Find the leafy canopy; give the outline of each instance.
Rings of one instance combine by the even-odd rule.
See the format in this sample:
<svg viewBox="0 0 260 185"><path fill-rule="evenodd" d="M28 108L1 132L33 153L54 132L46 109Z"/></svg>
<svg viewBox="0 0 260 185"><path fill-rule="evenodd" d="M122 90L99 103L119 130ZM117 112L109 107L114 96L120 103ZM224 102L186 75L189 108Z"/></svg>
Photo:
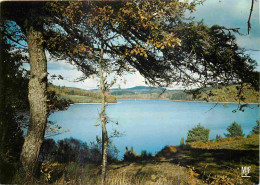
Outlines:
<svg viewBox="0 0 260 185"><path fill-rule="evenodd" d="M67 53L62 51L66 49L68 55L72 54L77 55L82 58L86 58L83 63L95 72L95 64L100 53L100 45L103 40L107 59L113 59L111 63L107 62L107 69L120 73L133 68L146 78L147 82L154 85L167 86L173 83L179 83L186 87L195 86L203 88L207 86L230 84L234 82L239 83L249 82L256 88L258 88L258 79L255 70L255 61L245 54L243 49L238 47L235 39L230 30L219 26L207 27L202 22L198 23L193 22L184 16L186 11L194 11L196 4L201 1L195 1L191 3L175 1L162 1L159 0L155 1L111 2L58 2L50 4L56 12L56 20L62 22L63 32L52 31L60 37L52 37L57 40L55 45L56 53ZM70 45L63 45L63 40L72 39ZM102 34L102 40L100 33L100 25L103 25Z"/></svg>
<svg viewBox="0 0 260 185"><path fill-rule="evenodd" d="M21 26L22 33L24 30L24 17L29 16L24 12L31 8L37 10L40 14L36 21L43 24L44 39L42 43L52 56L60 59L64 59L76 65L85 75L82 79L88 78L90 74L97 74L97 59L100 54L100 46L101 40L99 26L103 24L103 30L102 28L105 57L109 60L104 67L110 72L115 72L119 74L135 70L139 71L141 75L145 77L147 83L166 87L174 83L180 84L188 89L195 86L199 88L198 91L208 86L213 86L224 85L232 83L251 83L255 89L259 89L259 75L255 70L256 62L246 55L244 49L237 46L236 39L232 33L234 30L219 26L208 27L201 22L197 23L186 17L188 11L195 11L196 5L202 1L194 1L190 3L186 1L180 2L175 0L167 1L155 0L157 1L141 1L137 0L129 2L66 2L28 3L14 4L7 9L3 8L7 12L2 20L15 20L17 24ZM24 8L15 15L10 15L10 9L19 5ZM13 35L9 34L7 30L4 34L9 35L9 39L15 39Z"/></svg>

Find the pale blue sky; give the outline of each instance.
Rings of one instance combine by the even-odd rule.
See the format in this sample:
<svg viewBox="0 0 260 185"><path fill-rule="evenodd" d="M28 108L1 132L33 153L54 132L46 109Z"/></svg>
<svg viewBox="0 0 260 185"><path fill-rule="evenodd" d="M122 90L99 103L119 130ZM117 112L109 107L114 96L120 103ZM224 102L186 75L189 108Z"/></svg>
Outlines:
<svg viewBox="0 0 260 185"><path fill-rule="evenodd" d="M196 17L194 19L198 21L203 19L205 24L211 26L217 24L221 26L225 26L231 28L240 28L240 32L246 35L240 37L237 33L237 42L239 46L248 49L260 50L260 24L259 5L259 1L255 1L254 9L253 14L251 19L251 23L252 27L249 35L247 35L247 22L251 5L251 0L207 0L204 4L197 7L197 11L191 15ZM63 61L64 62L49 62L48 66L48 70L50 74L62 75L64 78L64 80L57 80L51 81L57 85L63 85L71 87L76 87L86 89L92 89L97 88L97 79L88 79L83 82L72 82L77 78L81 76L81 72L77 71L75 67ZM126 79L126 84L124 84L124 80L119 81L114 87L118 87L119 84L123 88L133 87L140 85L145 85L143 77L138 73L134 74L129 74L124 76L124 79ZM260 64L260 51L248 51L248 54ZM180 88L180 87L172 85L172 88ZM260 67L258 65L257 70L260 71Z"/></svg>

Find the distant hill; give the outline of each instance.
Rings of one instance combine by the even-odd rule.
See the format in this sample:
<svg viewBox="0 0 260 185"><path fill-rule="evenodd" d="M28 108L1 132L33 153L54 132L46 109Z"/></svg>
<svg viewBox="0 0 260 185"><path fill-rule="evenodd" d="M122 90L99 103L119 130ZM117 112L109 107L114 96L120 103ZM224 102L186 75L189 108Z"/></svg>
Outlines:
<svg viewBox="0 0 260 185"><path fill-rule="evenodd" d="M230 86L215 88L208 88L203 90L207 93L203 93L194 98L192 94L187 93L183 90L166 90L161 87L157 87L139 86L128 88L123 89L117 88L113 88L108 91L107 99L109 103L116 102L116 99L164 99L182 101L192 101L225 102L239 102L237 97L238 91L237 89L238 85L230 85ZM50 85L48 89L54 90L58 94L59 94L64 98L69 99L76 103L101 103L101 95L98 89L86 90L78 88L70 87L58 86ZM251 103L258 103L259 97L258 93L249 86L246 86L243 90L242 95L244 99L244 102ZM205 94L212 94L209 97Z"/></svg>
<svg viewBox="0 0 260 185"><path fill-rule="evenodd" d="M200 97L196 98L196 100L203 101L207 100L206 99L210 102L239 102L238 96L239 90L239 85L231 85L229 86L225 86L217 88L209 89L205 92L207 92L207 94L211 94L213 96L208 97L204 94L203 93ZM259 103L259 92L255 91L250 85L245 85L243 88L240 96L242 100L241 102L252 103Z"/></svg>
<svg viewBox="0 0 260 185"><path fill-rule="evenodd" d="M117 99L166 99L182 101L197 101L220 102L238 102L238 98L237 97L238 91L237 89L238 85L230 85L230 86L215 88L208 88L204 89L205 93L203 93L197 96L198 97L193 97L193 95L184 91L185 90L165 90L164 92L164 88L156 87L138 86L130 88L122 89L112 89L108 92L112 95L115 95ZM258 103L259 98L258 93L249 86L246 86L243 90L242 95L244 102L251 103ZM211 94L211 96L207 96L207 94Z"/></svg>
<svg viewBox="0 0 260 185"><path fill-rule="evenodd" d="M164 88L158 87L139 86L138 86L135 87L122 89L116 88L110 89L109 92L112 96L113 95L117 96L117 98L122 99L133 99L137 98L142 99L156 99L160 98L157 96L160 94L164 91Z"/></svg>
<svg viewBox="0 0 260 185"><path fill-rule="evenodd" d="M63 98L70 100L74 103L101 103L101 93L89 91L77 88L61 86L56 86L52 84L49 84L48 89L49 90L54 91ZM115 96L108 94L107 95L107 101L110 103L116 103L117 101Z"/></svg>
<svg viewBox="0 0 260 185"><path fill-rule="evenodd" d="M121 90L132 90L141 91L146 90L144 91L149 90L162 90L165 88L159 87L155 87L141 86L135 86L135 87L123 89Z"/></svg>

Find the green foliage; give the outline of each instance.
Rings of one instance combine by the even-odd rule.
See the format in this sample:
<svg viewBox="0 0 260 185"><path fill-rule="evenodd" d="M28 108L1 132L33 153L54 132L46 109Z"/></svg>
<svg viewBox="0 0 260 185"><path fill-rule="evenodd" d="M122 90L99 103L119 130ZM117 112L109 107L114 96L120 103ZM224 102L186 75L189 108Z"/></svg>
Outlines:
<svg viewBox="0 0 260 185"><path fill-rule="evenodd" d="M216 87L215 88L213 84L213 88L205 88L201 89L196 92L196 90L187 91L181 90L166 90L162 95L163 89L157 88L152 88L148 87L141 89L128 88L126 89L113 89L108 92L112 95L115 95L119 99L168 99L172 100L193 101L197 101L220 102L238 102L239 100L237 96L239 89L237 89L238 85L232 85ZM243 101L247 103L257 103L259 98L258 92L248 85L246 85L241 92L240 99L243 97Z"/></svg>
<svg viewBox="0 0 260 185"><path fill-rule="evenodd" d="M63 98L54 91L50 90L47 93L48 105L48 109L49 113L52 113L54 111L58 111L65 110L69 107L72 102L71 100L66 100L68 99Z"/></svg>
<svg viewBox="0 0 260 185"><path fill-rule="evenodd" d="M185 144L185 140L183 136L181 139L180 146L183 146Z"/></svg>
<svg viewBox="0 0 260 185"><path fill-rule="evenodd" d="M237 137L242 136L242 137L244 136L243 131L241 125L237 124L239 123L233 122L227 129L227 131L230 133L224 134L224 135L229 138L230 137Z"/></svg>
<svg viewBox="0 0 260 185"><path fill-rule="evenodd" d="M57 146L54 140L52 139L45 139L43 142L42 146L41 147L40 156L40 160L43 161L51 161L53 160L55 155L56 155L57 150Z"/></svg>
<svg viewBox="0 0 260 185"><path fill-rule="evenodd" d="M91 142L89 146L86 142L85 142L72 138L65 138L67 139L60 140L56 143L53 139L47 139L43 142L40 153L40 160L43 161L49 161L62 163L66 163L67 164L73 162L78 164L83 165L90 163L99 163L102 159L100 143L97 143ZM114 145L110 144L108 148L108 160L109 162L114 161L117 157L118 150L117 149Z"/></svg>
<svg viewBox="0 0 260 185"><path fill-rule="evenodd" d="M215 141L218 142L216 141L221 141L223 139L222 136L217 134L216 137Z"/></svg>
<svg viewBox="0 0 260 185"><path fill-rule="evenodd" d="M124 155L124 161L131 161L129 162L134 161L137 159L137 155L135 151L134 151L132 146L130 150L129 150L127 146L126 149L126 151Z"/></svg>
<svg viewBox="0 0 260 185"><path fill-rule="evenodd" d="M147 153L146 149L145 151L144 149L141 153L141 160L143 161L148 160L152 158L152 154L151 153Z"/></svg>
<svg viewBox="0 0 260 185"><path fill-rule="evenodd" d="M209 140L209 134L210 130L205 128L204 127L200 125L200 122L197 126L188 131L188 134L186 142L188 143L189 142L195 142L199 141L206 142Z"/></svg>
<svg viewBox="0 0 260 185"><path fill-rule="evenodd" d="M49 84L48 89L48 91L52 91L56 93L55 94L61 98L58 99L64 99L71 102L76 103L101 103L102 99L101 101L102 96L101 93L84 90L75 88L70 88L63 86L56 86L52 84ZM116 97L112 95L108 94L106 96L108 104L109 103L116 103Z"/></svg>
<svg viewBox="0 0 260 185"><path fill-rule="evenodd" d="M0 43L1 50L0 51L0 183L2 184L9 183L15 173L17 163L19 159L22 148L24 142L23 131L21 128L23 121L21 114L18 115L20 112L28 110L28 74L26 70L22 70L22 65L27 59L27 57L24 57L21 51L13 50L12 45L7 42L6 38L2 36L4 32L1 25L0 34L1 34Z"/></svg>
<svg viewBox="0 0 260 185"><path fill-rule="evenodd" d="M254 126L251 132L252 136L254 134L259 134L259 126L260 120L258 120L256 121L257 125L255 126Z"/></svg>
<svg viewBox="0 0 260 185"><path fill-rule="evenodd" d="M241 94L239 98L238 99L237 95L239 92L239 86L237 85L232 85L216 87L215 88L213 84L213 88L209 88L197 89L189 91L172 91L171 94L171 100L177 100L194 101L198 101L219 102L238 102L243 96L243 101L249 103L258 103L259 96L257 91L253 89L250 85L245 85L245 87L241 90Z"/></svg>

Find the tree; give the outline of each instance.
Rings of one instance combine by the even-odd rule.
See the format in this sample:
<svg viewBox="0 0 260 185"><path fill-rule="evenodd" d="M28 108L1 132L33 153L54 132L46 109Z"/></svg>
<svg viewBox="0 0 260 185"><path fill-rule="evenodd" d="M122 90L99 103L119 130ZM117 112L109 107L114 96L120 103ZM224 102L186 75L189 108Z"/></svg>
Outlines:
<svg viewBox="0 0 260 185"><path fill-rule="evenodd" d="M41 145L40 156L40 160L43 161L53 161L57 151L57 146L54 140L52 139L45 139L43 142L42 147Z"/></svg>
<svg viewBox="0 0 260 185"><path fill-rule="evenodd" d="M232 137L242 137L240 136L244 137L243 131L241 125L237 124L239 123L233 122L227 129L227 131L230 133L224 134L224 135L229 138Z"/></svg>
<svg viewBox="0 0 260 185"><path fill-rule="evenodd" d="M106 129L107 120L105 112L106 97L105 93L116 81L107 82L106 76L112 73L121 75L125 72L136 70L145 77L148 84L156 85L166 87L173 83L180 83L186 87L197 86L198 88L194 94L200 91L207 86L222 85L233 83L234 81L242 84L246 82L253 84L255 88L258 88L258 79L257 75L254 71L255 62L240 49L235 42L235 37L231 34L231 30L219 26L207 27L202 22L196 23L185 20L185 11L193 11L198 2L194 1L193 3L170 1L161 1L139 1L115 3L113 2L104 2L86 3L82 2L56 3L51 4L53 8L57 11L56 19L62 22L71 22L73 27L63 25L64 33L59 33L60 45L51 48L62 57L64 53L75 53L81 57L88 58L77 66L85 73L90 69L99 73L100 83L100 89L102 93L102 105L100 115L99 113L102 127L103 155L102 169L103 184L105 180L106 162L106 151L108 139L108 135ZM74 36L71 45L76 46L68 48L62 41L66 38L67 32Z"/></svg>
<svg viewBox="0 0 260 185"><path fill-rule="evenodd" d="M153 67L152 72L156 72L155 67L159 65L154 61L156 57L151 51L150 56L152 60L147 60L148 54L147 54L155 45L158 47L164 47L169 44L173 47L179 43L179 40L173 35L168 35L168 37L164 37L158 33L153 35L155 37L147 39L147 43L152 42L150 48L146 48L143 46L139 46L137 42L133 39L129 39L127 35L124 35L125 31L129 27L126 23L129 19L133 18L135 22L128 22L131 24L139 24L135 26L140 29L147 27L150 31L160 25L149 19L151 15L146 13L132 3L120 4L118 8L115 4L112 5L104 3L95 3L90 6L87 12L79 8L85 6L80 2L77 7L79 7L77 11L81 13L76 18L67 14L62 17L70 17L75 20L74 22L78 22L78 17L82 17L82 19L76 27L81 28L80 30L84 31L85 38L83 41L88 40L88 43L81 42L82 44L82 48L72 52L77 52L81 55L88 57L93 63L99 73L100 84L100 88L102 95L102 103L100 115L102 130L102 184L105 184L107 163L107 149L109 140L106 125L108 123L105 111L106 107L106 91L115 83L115 79L109 83L105 77L114 72L118 75L120 75L125 71L129 71L128 62L131 61L143 68L146 62L152 61L153 65L150 65ZM148 75L153 78L156 76L150 74L147 70L149 69L147 65L144 70L140 69L148 78ZM182 7L176 9L182 9L189 8L188 3L179 3ZM168 14L163 12L158 21L164 19L162 15ZM131 14L138 13L138 17L136 18ZM125 42L118 42L118 39L124 39ZM96 39L89 41L88 37L92 37ZM64 10L64 14L68 12L65 6ZM147 9L149 5L148 0L146 6ZM130 27L134 31L134 25ZM167 7L174 6L173 3ZM163 3L159 6L167 5ZM122 16L120 12L125 12ZM160 76L164 74L156 73ZM161 43L156 43L160 41L164 41ZM127 8L131 8L130 12ZM144 64L139 65L140 62ZM70 5L75 5L74 3Z"/></svg>
<svg viewBox="0 0 260 185"><path fill-rule="evenodd" d="M217 142L222 140L223 139L222 136L217 134L216 137L215 141Z"/></svg>
<svg viewBox="0 0 260 185"><path fill-rule="evenodd" d="M257 134L259 134L259 126L260 120L258 120L256 121L257 125L255 126L254 126L251 132L252 135Z"/></svg>
<svg viewBox="0 0 260 185"><path fill-rule="evenodd" d="M52 17L56 16L48 7L49 2L5 2L1 4L1 29L3 30L2 35L7 38L8 42L12 43L15 49L20 50L19 46L22 46L25 52L29 52L30 70L29 95L28 93L30 108L30 123L25 141L23 147L22 153L20 158L27 176L32 176L36 168L41 145L43 141L46 125L47 127L47 118L48 114L47 105L47 61L45 53L46 49L50 48L49 46L55 47L55 38L57 36L56 32L60 32L60 30L55 32L51 29L59 24L59 22L53 22ZM2 92L2 80L0 83L1 94ZM78 58L71 55L72 60ZM71 40L67 40L67 46L70 41ZM76 63L81 60L75 60ZM14 8L17 11L14 13ZM17 28L14 32L14 28ZM85 69L87 68L84 64Z"/></svg>
<svg viewBox="0 0 260 185"><path fill-rule="evenodd" d="M137 159L137 155L132 146L131 146L130 151L127 146L126 149L124 156L124 161L130 161L131 162L136 160Z"/></svg>
<svg viewBox="0 0 260 185"><path fill-rule="evenodd" d="M188 134L186 142L188 143L189 142L195 142L199 141L206 142L209 140L209 134L210 130L205 128L206 127L201 126L199 122L199 124L197 126L188 131Z"/></svg>
<svg viewBox="0 0 260 185"><path fill-rule="evenodd" d="M28 96L30 104L30 124L24 144L21 156L21 160L24 168L26 172L29 176L34 173L44 135L46 124L47 126L47 60L45 54L44 47L42 44L43 36L42 32L43 28L43 22L40 16L43 16L42 5L36 3L32 4L14 3L5 3L3 7L4 13L3 17L5 21L15 21L17 25L19 25L22 31L26 36L29 51L30 71L29 92ZM12 13L14 8L17 8L17 12L14 14ZM12 39L12 36L8 37L8 38ZM6 34L8 36L8 30Z"/></svg>
<svg viewBox="0 0 260 185"><path fill-rule="evenodd" d="M24 49L19 47L8 39L8 36L3 32L13 33L13 35L16 35L16 27L8 31L8 24L2 24L0 29L2 37L1 36L0 73L1 78L0 81L0 101L1 99L0 108L0 120L1 124L0 129L0 150L1 148L0 155L1 158L0 163L0 175L5 174L3 169L7 168L7 165L11 165L17 163L20 157L21 152L24 141L23 132L24 128L27 128L28 119L26 117L29 110L28 93L29 74L28 71L22 68L23 63L28 62L28 57L24 53L27 51ZM57 96L53 93L49 92L48 95L48 116L52 110L59 110L63 108L68 106L67 102L63 100L57 99ZM2 184L6 178L12 179L11 172L5 177L1 175ZM14 172L15 170L13 167L12 169ZM11 181L6 181L7 183ZM19 93L16 91L19 90Z"/></svg>
<svg viewBox="0 0 260 185"><path fill-rule="evenodd" d="M19 158L24 140L23 135L23 131L21 127L21 123L22 121L21 117L16 114L22 110L26 110L28 104L27 93L28 76L26 72L20 69L23 62L27 60L27 57L23 56L21 52L12 50L12 45L8 43L6 38L1 36L4 30L4 27L1 27L0 32L1 37L0 40L0 45L1 49L0 54L0 175L1 183L8 183L14 174L15 170L13 164L19 160ZM17 89L20 89L19 94L17 93Z"/></svg>
<svg viewBox="0 0 260 185"><path fill-rule="evenodd" d="M31 68L31 76L29 88L29 97L31 112L31 125L24 145L21 159L28 174L32 174L35 168L46 125L47 115L46 93L47 79L45 48L49 51L52 57L69 60L77 66L85 75L83 79L94 73L101 77L103 72L109 73L114 72L121 74L125 71L137 70L146 78L147 83L166 87L174 82L187 86L195 85L201 88L218 84L224 85L234 81L242 84L246 82L251 83L258 89L258 77L254 70L254 61L244 54L243 50L237 47L235 39L228 29L216 26L209 28L201 23L192 23L185 19L185 11L193 11L197 2L192 3L171 1L146 1L140 1L116 3L112 2L100 3L67 2L49 3L32 2L28 3L4 3L4 20L15 21L20 27L26 37L29 49ZM105 86L100 83L101 92L106 90L113 82L109 85L102 78ZM102 122L105 123L105 106L102 106L101 117ZM17 10L14 14L13 9ZM105 93L102 98L105 99ZM12 35L9 39L13 39Z"/></svg>

